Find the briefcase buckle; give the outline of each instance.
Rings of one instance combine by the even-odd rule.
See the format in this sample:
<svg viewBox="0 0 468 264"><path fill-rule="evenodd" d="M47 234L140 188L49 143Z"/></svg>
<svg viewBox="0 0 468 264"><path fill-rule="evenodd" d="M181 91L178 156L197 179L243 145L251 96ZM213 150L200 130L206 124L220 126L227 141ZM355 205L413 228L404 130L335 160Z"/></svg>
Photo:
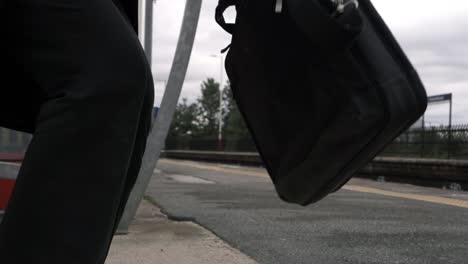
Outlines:
<svg viewBox="0 0 468 264"><path fill-rule="evenodd" d="M358 0L347 0L349 1L341 0L331 0L331 1L336 7L335 13L334 11L332 15L334 17L335 17L340 15L344 13L345 8L349 5L354 5L356 9L359 7L359 3ZM276 0L275 11L277 13L281 13L283 9L283 1L285 0Z"/></svg>
<svg viewBox="0 0 468 264"><path fill-rule="evenodd" d="M276 0L275 11L277 13L281 13L283 8L283 0Z"/></svg>
<svg viewBox="0 0 468 264"><path fill-rule="evenodd" d="M359 8L359 4L358 0L347 0L349 1L341 0L330 0L336 5L336 9L335 12L331 15L334 17L336 17L344 13L345 8L350 5L354 5L355 9Z"/></svg>

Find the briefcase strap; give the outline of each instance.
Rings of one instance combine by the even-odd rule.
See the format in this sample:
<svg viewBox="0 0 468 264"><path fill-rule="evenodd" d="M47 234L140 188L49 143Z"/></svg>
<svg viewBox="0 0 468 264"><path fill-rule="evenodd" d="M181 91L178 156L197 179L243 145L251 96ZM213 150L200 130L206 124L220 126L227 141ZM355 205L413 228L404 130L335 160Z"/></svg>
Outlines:
<svg viewBox="0 0 468 264"><path fill-rule="evenodd" d="M238 0L219 0L218 5L216 8L215 15L215 19L218 24L227 32L231 34L235 33L234 32L234 24L230 23L226 23L226 22L223 15L226 9L231 6L235 6L238 4Z"/></svg>

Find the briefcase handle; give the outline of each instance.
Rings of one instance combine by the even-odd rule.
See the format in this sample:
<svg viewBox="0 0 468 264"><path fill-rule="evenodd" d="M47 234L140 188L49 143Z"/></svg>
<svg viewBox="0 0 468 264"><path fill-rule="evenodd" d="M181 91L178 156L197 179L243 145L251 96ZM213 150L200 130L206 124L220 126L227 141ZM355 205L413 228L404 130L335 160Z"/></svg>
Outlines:
<svg viewBox="0 0 468 264"><path fill-rule="evenodd" d="M277 0L275 12L282 12L283 5L283 1L286 1L288 14L298 27L310 40L316 47L322 50L322 54L332 55L345 50L349 48L362 30L363 22L358 10L359 4L358 0ZM231 6L238 6L243 0L220 0L216 8L215 17L216 22L226 31L232 35L234 32L235 23L226 23L223 15L226 9ZM229 47L222 50L224 53Z"/></svg>
<svg viewBox="0 0 468 264"><path fill-rule="evenodd" d="M227 32L231 34L235 33L234 32L234 24L232 23L226 23L226 22L223 15L226 9L231 6L235 6L238 2L237 0L219 0L218 6L216 7L215 14L215 19L218 24Z"/></svg>

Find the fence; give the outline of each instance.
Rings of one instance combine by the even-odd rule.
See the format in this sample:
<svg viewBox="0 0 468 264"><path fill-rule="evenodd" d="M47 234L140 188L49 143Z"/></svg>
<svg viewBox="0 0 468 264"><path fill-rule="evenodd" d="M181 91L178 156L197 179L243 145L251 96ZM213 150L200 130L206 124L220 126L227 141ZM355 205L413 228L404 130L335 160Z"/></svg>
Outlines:
<svg viewBox="0 0 468 264"><path fill-rule="evenodd" d="M468 159L468 125L458 125L451 128L447 127L429 127L407 131L394 140L382 153L383 156L413 157L447 159Z"/></svg>
<svg viewBox="0 0 468 264"><path fill-rule="evenodd" d="M395 139L381 154L381 156L394 157L414 157L427 158L450 159L468 159L468 125L459 125L451 127L429 127L418 129L413 129L405 132ZM198 137L185 136L177 138L169 137L166 141L166 150L190 150L213 151L217 150L218 141L216 136L210 137ZM0 128L0 154L7 154L24 153L31 139L31 135L3 128ZM223 151L242 152L255 152L256 149L252 139L243 137L226 136L222 143Z"/></svg>
<svg viewBox="0 0 468 264"><path fill-rule="evenodd" d="M394 157L428 158L445 159L468 159L468 125L459 125L451 127L430 127L408 130L395 139L381 154L381 156ZM189 150L212 151L216 151L218 142L216 137L195 138L188 136L178 138L168 138L166 145L166 150ZM246 152L255 152L256 149L251 138L238 138L226 136L222 143L223 151Z"/></svg>
<svg viewBox="0 0 468 264"><path fill-rule="evenodd" d="M171 137L166 140L165 150L186 150L209 151L216 151L218 148L218 141L217 137L211 137L195 138L187 137L175 138ZM227 137L222 140L222 151L239 152L255 152L257 151L253 141L251 138L235 138Z"/></svg>

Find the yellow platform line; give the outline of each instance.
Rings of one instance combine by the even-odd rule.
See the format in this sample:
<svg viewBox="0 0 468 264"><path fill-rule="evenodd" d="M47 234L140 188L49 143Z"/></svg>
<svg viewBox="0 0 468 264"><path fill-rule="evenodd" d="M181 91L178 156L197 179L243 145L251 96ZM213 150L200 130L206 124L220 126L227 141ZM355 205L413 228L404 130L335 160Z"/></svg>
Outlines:
<svg viewBox="0 0 468 264"><path fill-rule="evenodd" d="M246 170L237 169L225 168L219 166L213 165L208 165L200 164L195 162L187 161L178 161L163 159L158 162L173 164L176 165L188 166L194 168L223 172L228 173L252 176L269 177L269 175L265 172L258 172Z"/></svg>
<svg viewBox="0 0 468 264"><path fill-rule="evenodd" d="M468 208L468 201L450 198L440 197L436 196L415 194L390 191L374 188L348 184L341 188L345 190L387 196L426 202L445 205L454 206L464 208ZM177 161L164 159L159 162L172 164L177 165L188 166L193 168L217 171L242 175L253 176L269 177L266 172L257 172L245 170L225 168L214 165L207 165L196 163L197 162Z"/></svg>
<svg viewBox="0 0 468 264"><path fill-rule="evenodd" d="M342 189L364 193L367 193L387 196L401 198L433 203L447 205L460 207L464 208L468 208L468 201L450 198L438 197L439 196L424 195L407 193L403 193L391 191L388 191L380 189L368 187L353 185L345 185Z"/></svg>

